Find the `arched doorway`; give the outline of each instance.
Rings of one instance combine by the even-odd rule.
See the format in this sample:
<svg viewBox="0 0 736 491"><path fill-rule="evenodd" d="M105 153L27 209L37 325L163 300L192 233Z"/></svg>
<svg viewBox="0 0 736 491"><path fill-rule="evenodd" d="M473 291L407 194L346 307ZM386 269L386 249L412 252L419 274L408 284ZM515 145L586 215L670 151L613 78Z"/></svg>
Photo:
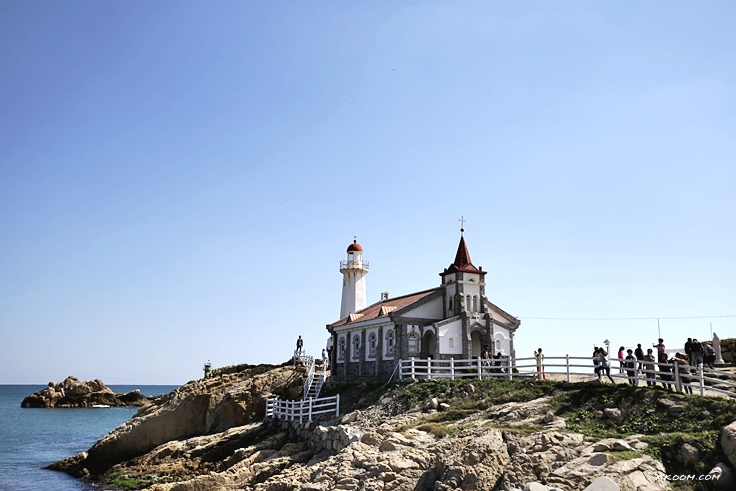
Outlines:
<svg viewBox="0 0 736 491"><path fill-rule="evenodd" d="M471 333L472 351L471 355L473 358L481 356L482 350L482 333L476 330Z"/></svg>
<svg viewBox="0 0 736 491"><path fill-rule="evenodd" d="M436 338L434 332L429 329L425 334L423 340L423 354L427 357L434 357L436 353Z"/></svg>

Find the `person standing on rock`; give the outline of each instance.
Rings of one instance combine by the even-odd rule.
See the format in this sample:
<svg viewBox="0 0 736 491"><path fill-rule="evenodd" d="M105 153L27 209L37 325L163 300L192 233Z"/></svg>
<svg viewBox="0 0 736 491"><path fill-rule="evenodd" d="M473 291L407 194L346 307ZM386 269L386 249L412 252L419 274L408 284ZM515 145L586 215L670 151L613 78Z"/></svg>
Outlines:
<svg viewBox="0 0 736 491"><path fill-rule="evenodd" d="M546 375L544 371L544 356L542 352L542 348L538 348L537 352L533 353L536 359L537 375L537 380L546 380Z"/></svg>
<svg viewBox="0 0 736 491"><path fill-rule="evenodd" d="M604 348L599 348L598 353L598 378L600 381L602 377L601 372L605 372L610 381L615 385L615 382L611 376L610 372L610 368L609 361L607 357L608 354Z"/></svg>
<svg viewBox="0 0 736 491"><path fill-rule="evenodd" d="M303 341L301 335L299 335L297 340L296 343L296 351L298 355L302 355L301 354L303 346Z"/></svg>
<svg viewBox="0 0 736 491"><path fill-rule="evenodd" d="M599 352L599 348L596 346L594 346L593 356L594 372L597 376L599 373L599 360L598 356Z"/></svg>
<svg viewBox="0 0 736 491"><path fill-rule="evenodd" d="M634 355L632 349L628 349L626 359L625 357L624 363L629 382L632 385L636 385L635 375L636 371L636 365L637 359Z"/></svg>
<svg viewBox="0 0 736 491"><path fill-rule="evenodd" d="M714 347L709 344L704 345L704 350L705 354L703 358L703 362L711 369L714 369L713 363L715 362L716 358Z"/></svg>
<svg viewBox="0 0 736 491"><path fill-rule="evenodd" d="M644 357L644 367L647 386L656 386L654 370L655 366L655 358L653 354L653 349L649 348L646 355Z"/></svg>
<svg viewBox="0 0 736 491"><path fill-rule="evenodd" d="M680 375L680 388L675 388L679 391L684 389L685 393L691 394L693 393L691 385L692 379L691 373L691 368L685 355L680 353L676 353L675 357L671 360L673 364L677 364L677 369ZM692 342L695 343L697 339Z"/></svg>
<svg viewBox="0 0 736 491"><path fill-rule="evenodd" d="M693 367L697 367L698 365L702 365L703 361L703 347L701 343L697 339L693 339L692 345L691 347L692 351L691 356L689 359L690 365Z"/></svg>
<svg viewBox="0 0 736 491"><path fill-rule="evenodd" d="M638 365L638 369L640 372L643 368L643 361L645 356L643 350L641 346L641 344L637 344L637 348L634 352L634 354L639 361Z"/></svg>
<svg viewBox="0 0 736 491"><path fill-rule="evenodd" d="M657 359L659 363L667 363L667 358L665 348L665 346L662 338L658 338L658 344L653 344L653 347L657 349L658 353L657 355Z"/></svg>

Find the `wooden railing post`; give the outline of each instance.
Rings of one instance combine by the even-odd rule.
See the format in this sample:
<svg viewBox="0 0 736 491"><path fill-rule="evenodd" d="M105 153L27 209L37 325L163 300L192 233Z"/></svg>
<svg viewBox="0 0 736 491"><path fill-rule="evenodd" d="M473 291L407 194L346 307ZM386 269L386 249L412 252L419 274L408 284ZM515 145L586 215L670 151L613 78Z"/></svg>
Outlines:
<svg viewBox="0 0 736 491"><path fill-rule="evenodd" d="M477 361L478 379L481 380L482 380L482 366L481 357L479 356L477 357Z"/></svg>
<svg viewBox="0 0 736 491"><path fill-rule="evenodd" d="M571 381L570 364L570 358L569 354L566 354L566 379L567 383L570 383Z"/></svg>
<svg viewBox="0 0 736 491"><path fill-rule="evenodd" d="M702 363L698 364L698 371L700 390L700 395L704 397L704 368Z"/></svg>
<svg viewBox="0 0 736 491"><path fill-rule="evenodd" d="M414 379L416 378L415 369L415 359L413 356L411 359L411 375L412 379Z"/></svg>
<svg viewBox="0 0 736 491"><path fill-rule="evenodd" d="M679 362L675 361L674 363L673 361L673 370L675 378L675 388L677 392L681 392L682 390L682 385L679 370Z"/></svg>
<svg viewBox="0 0 736 491"><path fill-rule="evenodd" d="M339 415L339 407L340 397L339 392L336 396L336 407L335 416L338 417Z"/></svg>
<svg viewBox="0 0 736 491"><path fill-rule="evenodd" d="M431 371L432 361L431 357L428 357L427 360L427 378L429 379L433 378L431 376Z"/></svg>
<svg viewBox="0 0 736 491"><path fill-rule="evenodd" d="M455 378L454 362L454 358L450 358L450 370L451 380L454 380Z"/></svg>
<svg viewBox="0 0 736 491"><path fill-rule="evenodd" d="M508 380L512 380L512 372L511 357L507 355L506 360L506 366L507 378Z"/></svg>
<svg viewBox="0 0 736 491"><path fill-rule="evenodd" d="M312 422L312 414L313 404L313 400L311 397L309 400L309 409L308 413L309 417L308 421Z"/></svg>

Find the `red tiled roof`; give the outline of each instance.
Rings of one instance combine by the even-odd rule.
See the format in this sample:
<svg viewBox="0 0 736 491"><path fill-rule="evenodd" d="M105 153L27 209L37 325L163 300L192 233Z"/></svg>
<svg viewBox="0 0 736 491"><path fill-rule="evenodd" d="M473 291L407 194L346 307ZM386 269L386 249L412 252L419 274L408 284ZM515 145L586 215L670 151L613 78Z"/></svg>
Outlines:
<svg viewBox="0 0 736 491"><path fill-rule="evenodd" d="M381 317L386 317L389 313L403 308L435 292L440 287L414 293L377 302L366 308L354 314L352 314L332 324L331 327L336 327L345 325L357 321L364 321L374 319Z"/></svg>

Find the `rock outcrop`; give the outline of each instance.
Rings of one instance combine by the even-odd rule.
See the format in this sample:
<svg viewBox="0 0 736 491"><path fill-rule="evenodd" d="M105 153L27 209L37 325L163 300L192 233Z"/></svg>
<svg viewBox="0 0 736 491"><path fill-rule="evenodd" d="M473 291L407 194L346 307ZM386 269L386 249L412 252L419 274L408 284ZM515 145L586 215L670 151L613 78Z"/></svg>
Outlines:
<svg viewBox="0 0 736 491"><path fill-rule="evenodd" d="M123 394L116 393L104 385L102 381L97 379L89 381L81 381L75 377L69 376L62 382L50 382L47 388L25 397L20 406L24 408L70 408L104 406L142 406L147 404L151 401L138 390L133 391Z"/></svg>
<svg viewBox="0 0 736 491"><path fill-rule="evenodd" d="M96 476L115 465L143 455L162 445L177 445L171 442L185 441L195 437L215 434L262 419L265 412L265 398L278 396L292 398L299 396L303 390L304 379L303 372L292 366L276 369L270 365L251 366L243 365L213 371L208 378L190 382L147 406L142 407L134 417L97 442L89 451L56 464L52 468L65 471L80 477Z"/></svg>
<svg viewBox="0 0 736 491"><path fill-rule="evenodd" d="M304 422L263 419L266 397L300 398L305 369L292 366L242 366L216 370L206 379L193 381L140 410L135 417L96 443L89 451L56 464L54 468L78 475L115 483L116 478L150 491L237 491L418 490L447 491L455 489L521 491L664 491L670 487L666 476L671 473L651 450L653 432L640 423L647 435L626 433L626 437L594 437L576 431L582 420L593 421L601 428L617 428L629 423L629 408L612 404L608 391L601 405L561 409L553 390L544 390L541 397L499 401L482 394L483 386L471 384L434 394L433 383L413 385L413 393L424 394L408 406L401 399L405 386L373 391L367 386L352 387L352 393L341 396L345 403L341 417L323 421ZM720 477L711 487L682 489L733 489L736 422L721 430L720 447L705 468L703 448L686 441L667 448L668 460L678 462L683 470L697 467ZM657 392L636 392L656 397L657 403L649 402L651 409L676 422L690 403L684 396ZM668 411L677 404L683 411ZM585 397L595 395L596 386ZM549 383L533 387L554 387Z"/></svg>

